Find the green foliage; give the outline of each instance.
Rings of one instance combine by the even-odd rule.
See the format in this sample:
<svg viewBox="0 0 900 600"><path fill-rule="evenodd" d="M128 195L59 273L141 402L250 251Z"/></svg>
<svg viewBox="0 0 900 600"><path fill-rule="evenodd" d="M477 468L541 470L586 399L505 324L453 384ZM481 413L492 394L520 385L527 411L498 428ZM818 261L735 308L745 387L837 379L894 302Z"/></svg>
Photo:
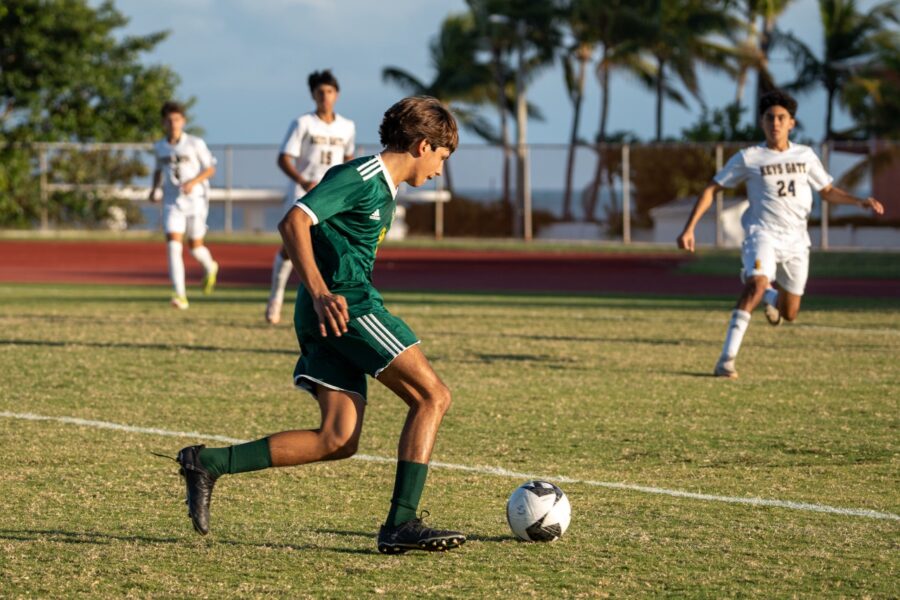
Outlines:
<svg viewBox="0 0 900 600"><path fill-rule="evenodd" d="M891 24L896 25L900 19L897 0L890 0L877 4L864 13L859 10L856 0L818 0L823 29L823 53L820 58L807 46L791 34L780 34L777 41L786 47L792 56L797 70L797 78L787 85L785 89L805 91L821 85L825 89L827 96L825 124L826 139L840 138L833 129L834 102L846 103L847 99L841 92L845 89L851 89L854 83L861 84L860 75L875 52L885 47L885 40L889 41L889 46L896 47L896 28L891 28Z"/></svg>
<svg viewBox="0 0 900 600"><path fill-rule="evenodd" d="M504 238L512 236L514 216L511 206L501 200L486 202L471 199L454 194L453 200L444 206L444 233L449 237L475 237ZM413 204L407 208L405 219L411 235L434 235L435 205L430 204ZM551 213L541 210L532 210L532 222L536 233L543 226L555 222L555 218Z"/></svg>
<svg viewBox="0 0 900 600"><path fill-rule="evenodd" d="M705 188L715 172L715 159L711 148L702 146L690 147L680 147L676 153L669 144L633 147L630 158L632 178L634 184L635 226L649 226L652 222L650 218L650 210L656 207L682 198L695 196Z"/></svg>
<svg viewBox="0 0 900 600"><path fill-rule="evenodd" d="M163 32L140 36L121 36L117 33L128 21L108 0L95 7L86 0L5 0L0 6L0 145L6 146L7 156L17 156L0 165L0 226L28 226L39 211L39 195L30 179L36 172L35 152L25 149L33 142L93 142L148 141L160 135L159 106L172 97L180 79L169 67L142 64L141 57L155 48L168 34ZM68 169L81 169L80 182L102 181L127 183L135 173L127 164L116 166L117 155L113 152L105 158L94 153ZM66 215L74 205L78 214L103 216L103 203L89 197L77 198L73 194L65 197L55 196L64 206L49 208L51 214ZM87 177L86 166L93 168L93 175ZM98 204L87 210L81 203ZM53 167L62 169L58 161Z"/></svg>
<svg viewBox="0 0 900 600"><path fill-rule="evenodd" d="M738 103L732 103L723 108L710 110L704 107L698 121L687 128L683 129L681 134L683 139L690 142L709 142L740 141L749 142L762 139L763 134L754 124L741 125L741 118L744 110Z"/></svg>

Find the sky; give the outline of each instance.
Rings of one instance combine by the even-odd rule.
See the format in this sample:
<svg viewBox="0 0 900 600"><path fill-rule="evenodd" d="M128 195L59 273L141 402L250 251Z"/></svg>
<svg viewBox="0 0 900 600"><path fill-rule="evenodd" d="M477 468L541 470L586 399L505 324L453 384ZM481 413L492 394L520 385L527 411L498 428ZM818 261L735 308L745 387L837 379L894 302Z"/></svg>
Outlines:
<svg viewBox="0 0 900 600"><path fill-rule="evenodd" d="M123 32L134 36L168 29L171 35L143 58L147 64L168 64L183 79L178 90L179 98L196 97L193 119L205 132L205 139L212 144L280 144L292 119L314 108L305 80L310 71L331 68L342 86L337 111L356 122L358 142L378 142L377 128L385 109L404 95L401 90L381 81L382 68L396 65L427 81L431 76L428 46L447 14L466 11L465 0L198 0L115 0L116 8L131 20ZM541 109L546 119L528 124L528 142L563 145L568 139L573 113L565 91L561 66L557 64L541 72L529 90L529 100ZM637 81L622 74L612 78L610 131L629 130L646 140L654 136L654 96ZM779 26L805 41L817 54L821 52L821 30L816 0L796 0L779 20ZM820 140L824 131L825 94L818 91L799 96L803 137ZM721 107L733 100L736 84L726 77L701 69L701 93L708 107ZM664 134L674 136L698 119L701 105L692 100L687 110L668 102L664 108ZM600 96L596 79L589 75L580 131L581 138L593 139L597 128ZM777 81L787 82L794 73L788 56L775 54L772 67ZM463 131L461 143L481 143L476 135ZM839 112L836 119L837 129L850 124L846 116ZM745 105L755 88L752 80L745 93ZM862 9L875 2L862 0Z"/></svg>

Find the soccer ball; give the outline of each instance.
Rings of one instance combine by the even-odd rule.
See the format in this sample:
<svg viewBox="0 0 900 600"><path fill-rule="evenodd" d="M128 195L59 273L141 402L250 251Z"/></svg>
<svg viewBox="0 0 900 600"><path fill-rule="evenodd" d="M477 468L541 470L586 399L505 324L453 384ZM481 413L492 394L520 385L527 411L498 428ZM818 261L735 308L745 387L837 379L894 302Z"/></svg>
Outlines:
<svg viewBox="0 0 900 600"><path fill-rule="evenodd" d="M556 540L565 532L570 522L571 510L569 500L563 491L552 483L541 481L530 481L517 488L511 495L507 503L507 519L512 532L521 540L547 542Z"/></svg>

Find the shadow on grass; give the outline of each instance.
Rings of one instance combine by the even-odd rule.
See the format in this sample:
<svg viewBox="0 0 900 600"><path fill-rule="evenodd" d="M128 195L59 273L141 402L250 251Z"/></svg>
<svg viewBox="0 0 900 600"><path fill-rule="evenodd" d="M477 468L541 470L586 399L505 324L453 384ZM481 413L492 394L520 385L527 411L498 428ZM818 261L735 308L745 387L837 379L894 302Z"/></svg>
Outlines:
<svg viewBox="0 0 900 600"><path fill-rule="evenodd" d="M191 545L189 538L173 537L160 537L141 535L121 535L105 533L56 530L36 530L28 529L18 530L0 529L0 540L22 541L26 542L37 541L47 541L71 544L110 544L114 542ZM352 554L378 554L376 549L368 549L329 547L320 545L258 543L216 538L207 538L211 544L241 547L290 550L297 551L307 550L318 551L329 551ZM366 533L366 538L372 538L372 533ZM347 533L357 535L356 531Z"/></svg>
<svg viewBox="0 0 900 600"><path fill-rule="evenodd" d="M475 534L466 534L466 541L492 543L509 542L520 541L512 535L498 536L482 536ZM358 537L368 539L374 539L373 532L350 531L330 529L317 529L316 532L323 534L352 537Z"/></svg>
<svg viewBox="0 0 900 600"><path fill-rule="evenodd" d="M147 344L112 342L53 341L45 340L0 339L0 345L58 347L78 347L124 349L163 350L179 350L205 352L269 354L297 356L298 351L294 350L234 348L211 346L172 344Z"/></svg>

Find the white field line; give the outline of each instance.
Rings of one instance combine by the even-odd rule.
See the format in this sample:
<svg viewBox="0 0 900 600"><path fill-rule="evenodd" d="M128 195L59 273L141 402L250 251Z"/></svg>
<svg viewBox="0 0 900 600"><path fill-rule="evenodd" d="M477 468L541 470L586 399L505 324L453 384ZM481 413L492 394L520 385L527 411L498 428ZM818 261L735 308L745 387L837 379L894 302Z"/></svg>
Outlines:
<svg viewBox="0 0 900 600"><path fill-rule="evenodd" d="M697 493L642 485L577 479L559 475L551 476L511 471L501 467L485 466L473 466L432 461L430 467L525 480L544 480L564 484L577 484L603 488L653 494L704 501L751 505L759 507L772 507L856 517L900 521L900 515L866 509L845 508L819 504L753 497L736 497ZM0 417L13 419L35 421L49 421L99 429L108 429L125 432L213 441L232 444L243 443L247 440L218 435L168 430L156 428L139 427L104 421L90 420L72 417L61 417L0 411ZM379 463L396 463L396 458L356 454L353 459Z"/></svg>

